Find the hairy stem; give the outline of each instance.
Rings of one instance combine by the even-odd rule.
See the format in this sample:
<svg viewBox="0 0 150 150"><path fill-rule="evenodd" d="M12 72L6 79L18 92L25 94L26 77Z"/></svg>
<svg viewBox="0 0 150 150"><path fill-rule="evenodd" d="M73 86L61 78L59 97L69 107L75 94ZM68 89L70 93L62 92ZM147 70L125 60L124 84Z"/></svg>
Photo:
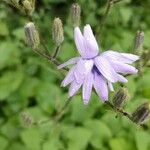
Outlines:
<svg viewBox="0 0 150 150"><path fill-rule="evenodd" d="M54 56L53 54L53 58L54 60L57 56L59 52L60 48L60 46L57 46L55 49Z"/></svg>
<svg viewBox="0 0 150 150"><path fill-rule="evenodd" d="M109 13L114 3L115 4L123 0L108 0L107 3L106 8L104 14L102 18L103 19L99 21L101 21L101 23L97 30L97 35L99 35L102 31L105 23L107 19Z"/></svg>
<svg viewBox="0 0 150 150"><path fill-rule="evenodd" d="M118 113L127 118L132 122L136 124L138 124L134 122L131 115L127 112L126 112L122 109L115 106L111 103L111 102L107 101L104 103L111 108L112 108L113 111ZM145 128L145 125L141 124L139 124L140 127Z"/></svg>
<svg viewBox="0 0 150 150"><path fill-rule="evenodd" d="M112 5L113 5L113 0L108 0L107 3L107 4L104 14L102 18L101 23L97 30L97 35L99 35L102 31L104 25L109 13Z"/></svg>
<svg viewBox="0 0 150 150"><path fill-rule="evenodd" d="M42 53L40 49L36 48L37 49L33 49L34 52L39 55L46 59L56 66L60 65L60 62L51 56L50 56L46 54ZM66 67L65 67L61 69L65 70L63 71L67 71L70 69Z"/></svg>

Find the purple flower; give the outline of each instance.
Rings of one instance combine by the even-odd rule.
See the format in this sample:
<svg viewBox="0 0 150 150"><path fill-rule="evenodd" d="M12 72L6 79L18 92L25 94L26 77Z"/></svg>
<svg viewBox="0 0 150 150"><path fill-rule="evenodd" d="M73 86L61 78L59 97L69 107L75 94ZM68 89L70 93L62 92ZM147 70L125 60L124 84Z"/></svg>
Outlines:
<svg viewBox="0 0 150 150"><path fill-rule="evenodd" d="M73 65L73 66L68 73L64 80L63 80L61 85L64 87L70 84L69 93L69 97L72 97L80 88L82 85L82 96L84 104L88 103L91 95L92 89L93 86L95 90L95 91L102 101L107 101L108 99L108 88L110 91L114 91L112 83L118 82L123 82L123 83L127 82L127 79L120 74L135 74L139 71L136 68L130 65L134 62L140 58L136 55L125 53L120 53L110 50L106 51L102 53L99 53L99 50L97 42L94 36L91 28L89 24L84 27L84 30L83 35L81 32L79 28L80 27L75 27L74 32L74 38L76 46L80 55L80 57L75 57L60 65L57 67L60 69L68 65Z"/></svg>

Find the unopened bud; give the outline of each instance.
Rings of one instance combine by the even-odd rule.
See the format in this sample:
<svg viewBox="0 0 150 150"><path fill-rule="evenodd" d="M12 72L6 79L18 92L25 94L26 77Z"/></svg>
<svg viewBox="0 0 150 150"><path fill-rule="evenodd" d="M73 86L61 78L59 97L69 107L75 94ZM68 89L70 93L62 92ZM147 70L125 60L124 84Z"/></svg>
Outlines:
<svg viewBox="0 0 150 150"><path fill-rule="evenodd" d="M30 14L33 12L35 3L35 0L25 0L22 2L23 6L29 15Z"/></svg>
<svg viewBox="0 0 150 150"><path fill-rule="evenodd" d="M80 24L80 23L81 9L79 5L80 4L75 3L73 5L72 3L71 10L71 16L73 27L79 26Z"/></svg>
<svg viewBox="0 0 150 150"><path fill-rule="evenodd" d="M134 41L134 49L136 52L137 54L138 52L139 51L141 50L142 51L144 39L144 32L142 31L137 31Z"/></svg>
<svg viewBox="0 0 150 150"><path fill-rule="evenodd" d="M122 107L129 98L129 94L127 88L121 87L123 88L121 88L114 94L113 99L112 101L115 107Z"/></svg>
<svg viewBox="0 0 150 150"><path fill-rule="evenodd" d="M64 35L63 30L62 22L59 18L55 18L53 23L52 30L52 37L56 46L60 46L64 39Z"/></svg>
<svg viewBox="0 0 150 150"><path fill-rule="evenodd" d="M40 43L39 34L35 27L35 26L31 21L29 24L28 22L24 28L25 29L25 33L27 45L33 48L39 47L38 46Z"/></svg>
<svg viewBox="0 0 150 150"><path fill-rule="evenodd" d="M22 126L29 127L33 124L33 119L28 113L24 112L23 111L20 115L20 119L22 124L24 125Z"/></svg>
<svg viewBox="0 0 150 150"><path fill-rule="evenodd" d="M140 124L146 122L150 117L150 103L147 102L143 104L138 107L132 114L132 120L136 123Z"/></svg>

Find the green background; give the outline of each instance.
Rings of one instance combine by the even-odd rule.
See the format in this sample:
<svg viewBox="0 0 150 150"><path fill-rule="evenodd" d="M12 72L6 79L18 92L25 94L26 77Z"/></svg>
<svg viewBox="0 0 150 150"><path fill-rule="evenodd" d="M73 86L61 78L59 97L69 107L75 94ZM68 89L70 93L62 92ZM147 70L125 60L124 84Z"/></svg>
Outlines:
<svg viewBox="0 0 150 150"><path fill-rule="evenodd" d="M20 121L20 116L21 112L26 112L36 121L44 120L48 118L52 118L56 113L60 111L67 99L67 88L61 88L60 84L64 76L56 67L34 53L25 43L24 26L28 21L27 17L21 12L7 4L0 2L0 150L150 150L150 132L149 123L147 123L148 129L144 130L132 123L126 118L119 116L116 118L116 114L104 106L100 101L98 97L93 92L90 102L88 106L84 106L79 95L75 96L69 105L66 113L62 119L55 125L53 121L37 126L25 127ZM122 0L122 2L118 3L112 8L104 26L103 31L97 40L101 51L111 49L118 51L129 52L133 53L133 42L134 36L137 30L142 29L145 34L144 49L150 49L150 0ZM50 54L54 54L54 45L52 39L52 22L55 17L60 17L63 23L65 39L62 46L58 59L63 62L76 55L77 51L74 44L73 37L73 30L69 15L70 11L70 7L73 1L69 0L37 0L36 8L33 15L35 23L47 46ZM129 82L127 84L131 98L126 107L126 111L132 112L140 104L150 99L150 72L147 68L144 73L139 78L135 75L128 77ZM78 0L82 10L81 22L82 22L81 28L87 23L91 25L95 32L101 23L102 16L104 13L106 5L106 0ZM138 79L135 82L135 77ZM117 90L117 84L115 86Z"/></svg>

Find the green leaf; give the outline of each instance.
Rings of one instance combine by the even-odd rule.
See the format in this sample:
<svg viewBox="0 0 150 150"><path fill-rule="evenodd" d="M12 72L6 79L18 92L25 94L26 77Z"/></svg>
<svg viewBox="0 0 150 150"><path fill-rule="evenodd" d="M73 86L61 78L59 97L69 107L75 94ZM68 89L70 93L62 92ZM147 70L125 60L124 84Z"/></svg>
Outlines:
<svg viewBox="0 0 150 150"><path fill-rule="evenodd" d="M34 129L29 129L22 132L21 134L21 138L23 142L26 146L28 149L35 150L40 150L40 146L41 144L42 138L38 130L39 129L32 128Z"/></svg>
<svg viewBox="0 0 150 150"><path fill-rule="evenodd" d="M132 101L132 97L133 98L135 93L137 89L137 87L136 83L134 79L134 76L130 76L129 78L128 76L128 83L126 85L129 92L130 98Z"/></svg>
<svg viewBox="0 0 150 150"><path fill-rule="evenodd" d="M131 9L128 7L120 7L120 12L121 18L124 24L126 25L130 19L132 15L132 9Z"/></svg>
<svg viewBox="0 0 150 150"><path fill-rule="evenodd" d="M3 36L8 36L9 35L9 31L6 23L2 21L0 23L0 35Z"/></svg>
<svg viewBox="0 0 150 150"><path fill-rule="evenodd" d="M46 141L43 145L43 149L41 150L58 150L62 149L62 144L60 140L55 138L56 137L51 137L50 139Z"/></svg>
<svg viewBox="0 0 150 150"><path fill-rule="evenodd" d="M18 28L13 31L13 34L17 39L21 40L25 40L25 38L24 29L22 28Z"/></svg>
<svg viewBox="0 0 150 150"><path fill-rule="evenodd" d="M1 75L0 82L0 100L6 99L10 94L18 89L23 79L23 72L22 72L18 70L19 71L9 71L4 73L2 77Z"/></svg>
<svg viewBox="0 0 150 150"><path fill-rule="evenodd" d="M7 150L28 150L24 145L18 142L14 142L10 144Z"/></svg>
<svg viewBox="0 0 150 150"><path fill-rule="evenodd" d="M138 131L136 132L135 133L135 137L136 145L138 150L148 150L148 146L150 145L150 134L148 132L142 131Z"/></svg>
<svg viewBox="0 0 150 150"><path fill-rule="evenodd" d="M123 138L114 138L109 141L109 145L111 149L112 150L133 150L133 148L128 141Z"/></svg>
<svg viewBox="0 0 150 150"><path fill-rule="evenodd" d="M71 115L70 117L72 121L80 123L82 123L86 120L90 118L91 118L91 117L94 113L95 112L94 108L90 105L92 103L89 103L89 106L85 106L83 103L82 98L81 100L81 96L76 96L72 101L71 108L72 106L71 111L72 109ZM95 99L91 98L91 101Z"/></svg>
<svg viewBox="0 0 150 150"><path fill-rule="evenodd" d="M9 141L5 138L1 136L0 137L0 148L1 150L5 150L8 145Z"/></svg>
<svg viewBox="0 0 150 150"><path fill-rule="evenodd" d="M144 74L143 75L139 81L138 82L138 90L141 94L142 95L147 98L150 98L150 91L149 93L150 89L150 82L149 78L150 74L150 71L149 71Z"/></svg>
<svg viewBox="0 0 150 150"><path fill-rule="evenodd" d="M106 124L99 120L94 119L92 120L86 121L84 124L86 128L88 128L91 132L92 130L92 136L90 142L94 148L95 147L97 149L101 149L105 144L112 136L111 130L110 130Z"/></svg>
<svg viewBox="0 0 150 150"><path fill-rule="evenodd" d="M1 42L0 47L0 57L1 55L0 62L0 69L2 69L7 66L11 66L17 64L19 64L19 56L20 54L17 47L17 44L16 44L12 42L9 41L5 42Z"/></svg>
<svg viewBox="0 0 150 150"><path fill-rule="evenodd" d="M60 55L59 55L62 61L66 61L72 57L75 57L75 55L77 52L77 50L75 46L74 47L72 43L71 45L71 41L70 43L64 43L61 48L60 53Z"/></svg>
<svg viewBox="0 0 150 150"><path fill-rule="evenodd" d="M40 84L39 85L36 90L36 96L39 106L40 107L45 111L49 113L49 114L53 113L55 109L56 99L62 100L62 96L59 95L61 95L60 90L61 89L57 86L51 83L45 82L44 82Z"/></svg>
<svg viewBox="0 0 150 150"><path fill-rule="evenodd" d="M14 115L10 114L12 115L9 119L8 117L8 121L4 124L1 126L0 131L1 133L11 141L17 138L19 133L20 133L20 131L18 127L18 121L19 123L17 116L18 118L18 114L16 115Z"/></svg>
<svg viewBox="0 0 150 150"><path fill-rule="evenodd" d="M64 132L68 142L67 141L68 145L68 150L80 150L85 149L89 142L91 138L91 131L82 127L72 127L74 128L69 128L65 131L67 132Z"/></svg>

